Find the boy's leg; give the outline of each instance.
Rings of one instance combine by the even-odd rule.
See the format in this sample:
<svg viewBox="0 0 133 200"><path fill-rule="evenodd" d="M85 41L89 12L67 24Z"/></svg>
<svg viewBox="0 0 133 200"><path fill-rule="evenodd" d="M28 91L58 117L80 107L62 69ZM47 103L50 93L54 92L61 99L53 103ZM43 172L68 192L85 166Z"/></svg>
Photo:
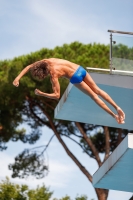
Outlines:
<svg viewBox="0 0 133 200"><path fill-rule="evenodd" d="M122 110L113 100L108 94L99 88L89 74L87 73L84 79L84 81L94 92L95 93L100 96L113 106L116 110L120 118L124 120L125 118L125 114Z"/></svg>
<svg viewBox="0 0 133 200"><path fill-rule="evenodd" d="M115 118L118 123L124 123L124 121L120 119L118 115L114 114L104 102L99 98L97 94L93 92L91 88L83 81L82 82L78 84L74 84L76 87L89 96L103 109L113 117Z"/></svg>

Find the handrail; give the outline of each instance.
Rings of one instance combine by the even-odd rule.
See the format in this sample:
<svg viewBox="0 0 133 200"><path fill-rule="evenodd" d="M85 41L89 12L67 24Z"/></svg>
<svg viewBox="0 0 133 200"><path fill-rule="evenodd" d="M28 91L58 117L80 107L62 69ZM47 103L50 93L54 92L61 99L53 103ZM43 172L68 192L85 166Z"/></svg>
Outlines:
<svg viewBox="0 0 133 200"><path fill-rule="evenodd" d="M115 33L124 34L133 35L133 32L128 32L120 31L112 30L108 30L108 32Z"/></svg>
<svg viewBox="0 0 133 200"><path fill-rule="evenodd" d="M119 70L112 69L112 74L126 75L131 75L132 76L133 75L133 71L129 71ZM110 72L110 69L97 68L87 67L85 68L88 70L101 71Z"/></svg>
<svg viewBox="0 0 133 200"><path fill-rule="evenodd" d="M108 30L109 33L110 31L110 49L109 62L110 70L110 74L112 74L113 67L112 66L112 41L113 43L112 38L112 33L116 33L129 35L133 35L133 32L128 32L113 30ZM127 72L127 71L126 70L126 72Z"/></svg>

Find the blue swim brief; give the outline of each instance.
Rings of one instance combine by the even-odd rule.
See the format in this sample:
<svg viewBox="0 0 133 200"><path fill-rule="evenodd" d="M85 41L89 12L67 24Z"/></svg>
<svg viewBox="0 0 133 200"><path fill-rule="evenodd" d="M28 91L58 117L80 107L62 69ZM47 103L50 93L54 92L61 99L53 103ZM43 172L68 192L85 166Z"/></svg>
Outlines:
<svg viewBox="0 0 133 200"><path fill-rule="evenodd" d="M70 79L70 81L72 84L81 83L85 77L86 75L86 70L81 66L79 66L79 67Z"/></svg>

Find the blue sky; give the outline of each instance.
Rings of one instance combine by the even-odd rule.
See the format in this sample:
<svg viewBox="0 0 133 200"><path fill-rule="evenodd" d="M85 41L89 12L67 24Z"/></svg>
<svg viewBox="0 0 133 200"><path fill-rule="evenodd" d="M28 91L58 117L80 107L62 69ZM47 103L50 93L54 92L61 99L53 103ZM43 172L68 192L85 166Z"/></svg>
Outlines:
<svg viewBox="0 0 133 200"><path fill-rule="evenodd" d="M125 31L133 31L133 27L132 14L133 4L132 0L128 0L128 3L124 0L103 1L81 0L74 1L70 0L48 0L50 1L42 0L27 0L19 1L0 0L0 19L1 23L0 40L1 45L0 52L0 59L12 58L16 56L33 52L41 48L45 47L49 48L53 48L58 45L61 45L65 43L70 43L74 41L79 41L85 43L96 42L105 44L109 43L109 33L106 31L109 29Z"/></svg>
<svg viewBox="0 0 133 200"><path fill-rule="evenodd" d="M58 46L76 41L78 41L86 44L96 42L96 43L109 44L109 36L108 29L133 32L133 22L132 18L133 2L132 0L102 1L90 0L75 0L77 1L69 0L26 0L20 1L0 0L0 60L11 59L14 57L36 51L42 48L53 48L58 45ZM48 152L49 158L50 173L45 179L38 181L31 177L27 180L21 180L15 179L14 181L26 183L33 187L42 182L45 182L46 186L50 186L51 190L54 190L54 197L60 198L66 194L70 195L73 199L78 194L86 194L89 200L93 198L97 199L93 188L84 175L79 170L66 154L56 139L55 137L51 144ZM23 150L24 146L20 143L10 143L8 150L4 152L0 153L0 156L2 163L0 167L1 174L0 179L4 178L7 175L11 176L7 168L8 163L13 161L13 157ZM78 157L92 174L96 171L97 166L94 160L87 157L74 145L68 141L67 142L71 149ZM111 200L119 199L123 200L128 199L131 195L131 193L111 191L108 199ZM50 136L52 134L50 130L44 129L42 138L37 145L47 143Z"/></svg>

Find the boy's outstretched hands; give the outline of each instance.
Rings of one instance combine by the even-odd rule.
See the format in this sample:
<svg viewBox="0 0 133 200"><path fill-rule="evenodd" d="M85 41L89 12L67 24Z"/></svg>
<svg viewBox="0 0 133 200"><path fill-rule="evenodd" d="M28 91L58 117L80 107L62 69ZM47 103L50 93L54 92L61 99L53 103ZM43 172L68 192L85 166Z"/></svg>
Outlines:
<svg viewBox="0 0 133 200"><path fill-rule="evenodd" d="M13 81L13 85L16 87L20 86L19 85L19 80L17 78Z"/></svg>
<svg viewBox="0 0 133 200"><path fill-rule="evenodd" d="M124 124L125 122L123 118L119 117L119 115L115 115L115 118L118 124Z"/></svg>
<svg viewBox="0 0 133 200"><path fill-rule="evenodd" d="M119 107L118 106L117 111L118 115L120 119L124 121L125 119L125 114L121 108Z"/></svg>

